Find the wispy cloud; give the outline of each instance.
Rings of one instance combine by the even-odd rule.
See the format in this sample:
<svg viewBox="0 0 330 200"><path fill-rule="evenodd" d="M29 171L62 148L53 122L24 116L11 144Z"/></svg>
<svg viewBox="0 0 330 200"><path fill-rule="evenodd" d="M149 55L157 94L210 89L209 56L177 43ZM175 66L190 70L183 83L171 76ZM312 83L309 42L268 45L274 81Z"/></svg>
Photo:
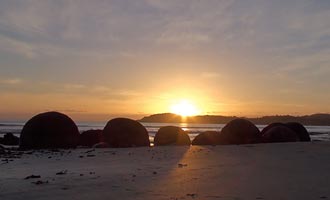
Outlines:
<svg viewBox="0 0 330 200"><path fill-rule="evenodd" d="M9 85L17 85L22 83L23 81L21 79L17 78L13 78L9 79L0 79L0 83L2 84Z"/></svg>
<svg viewBox="0 0 330 200"><path fill-rule="evenodd" d="M215 72L203 72L201 75L202 78L216 78L220 77L220 74Z"/></svg>
<svg viewBox="0 0 330 200"><path fill-rule="evenodd" d="M0 42L1 50L6 52L16 54L22 56L26 58L35 58L37 54L36 55L35 49L33 46L25 42L20 41L6 37L0 35Z"/></svg>
<svg viewBox="0 0 330 200"><path fill-rule="evenodd" d="M82 89L86 89L86 86L82 84L66 84L65 83L64 88L70 90L74 90L78 89L78 90Z"/></svg>
<svg viewBox="0 0 330 200"><path fill-rule="evenodd" d="M50 93L98 98L103 100L126 101L143 97L145 90L152 90L167 84L172 86L186 81L191 88L201 86L198 82L211 83L206 86L210 91L219 91L219 87L228 88L228 96L245 101L252 99L271 99L280 94L283 88L287 88L285 95L300 94L299 91L315 93L314 103L329 85L330 67L329 51L330 41L330 3L326 0L298 0L276 1L244 0L140 0L132 1L112 0L106 1L100 0L90 1L62 0L54 1L25 0L0 1L0 75L15 78L4 78L0 80L0 93L11 92L38 95ZM13 87L27 80L33 80L21 87ZM40 83L47 80L50 83Z"/></svg>

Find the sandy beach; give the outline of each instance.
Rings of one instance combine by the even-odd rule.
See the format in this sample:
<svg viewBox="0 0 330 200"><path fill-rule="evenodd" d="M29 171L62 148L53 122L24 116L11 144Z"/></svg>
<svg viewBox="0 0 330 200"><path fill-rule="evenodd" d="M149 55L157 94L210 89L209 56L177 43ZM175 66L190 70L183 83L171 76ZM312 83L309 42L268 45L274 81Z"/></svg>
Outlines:
<svg viewBox="0 0 330 200"><path fill-rule="evenodd" d="M329 182L330 178L330 164L329 160L330 142L312 142L310 143L291 143L244 145L216 146L202 146L180 147L176 146L111 149L91 149L27 151L15 158L7 159L1 156L0 173L0 199L22 200L31 199L181 199L307 199L325 199L330 198Z"/></svg>

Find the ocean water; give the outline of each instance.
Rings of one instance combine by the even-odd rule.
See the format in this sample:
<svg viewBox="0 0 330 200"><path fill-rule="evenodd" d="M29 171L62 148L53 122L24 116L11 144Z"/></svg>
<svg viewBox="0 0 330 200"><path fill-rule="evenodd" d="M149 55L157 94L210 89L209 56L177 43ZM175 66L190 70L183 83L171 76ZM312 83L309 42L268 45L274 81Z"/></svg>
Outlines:
<svg viewBox="0 0 330 200"><path fill-rule="evenodd" d="M142 123L146 128L149 134L151 141L160 127L172 125L173 126L178 126L189 132L189 135L192 140L195 137L200 133L204 131L220 131L226 124L195 124L189 123L191 124L185 123ZM330 126L305 126L309 132L313 141L330 141ZM10 132L18 136L24 125L24 123L20 122L0 122L0 136L6 133ZM106 123L107 122L78 122L77 125L80 132L87 130L94 129L103 129ZM266 126L264 125L256 125L261 130Z"/></svg>

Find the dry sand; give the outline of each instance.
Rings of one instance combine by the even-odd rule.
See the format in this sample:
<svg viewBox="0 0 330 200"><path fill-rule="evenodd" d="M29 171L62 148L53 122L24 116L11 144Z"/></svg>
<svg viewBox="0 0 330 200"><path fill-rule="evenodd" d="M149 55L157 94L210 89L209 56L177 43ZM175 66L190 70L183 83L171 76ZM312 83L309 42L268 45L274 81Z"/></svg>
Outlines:
<svg viewBox="0 0 330 200"><path fill-rule="evenodd" d="M83 149L58 151L44 151L26 152L18 158L7 160L1 157L0 168L0 200L31 199L121 199L214 199L309 199L330 199L330 142L313 142L309 143L267 144L232 146L208 146L174 147L135 148L119 149ZM29 178L30 174L36 176Z"/></svg>

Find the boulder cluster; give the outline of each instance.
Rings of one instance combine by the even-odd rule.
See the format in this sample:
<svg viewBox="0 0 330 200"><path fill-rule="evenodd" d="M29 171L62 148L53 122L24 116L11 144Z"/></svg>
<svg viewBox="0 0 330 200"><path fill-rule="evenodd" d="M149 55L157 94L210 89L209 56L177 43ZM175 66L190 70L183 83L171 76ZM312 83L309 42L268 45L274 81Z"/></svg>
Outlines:
<svg viewBox="0 0 330 200"><path fill-rule="evenodd" d="M65 148L73 148L80 146L98 148L106 148L110 147L115 148L135 147L150 146L149 136L145 127L137 121L126 118L116 118L109 121L106 125L103 130L90 130L79 133L77 126L71 118L64 114L57 112L45 112L37 115L33 117L26 123L21 132L20 138L16 137L12 134L6 134L4 138L0 138L1 143L7 145L19 145L21 149ZM294 122L290 123L274 123L267 126L261 131L252 123L245 119L235 119L227 124L220 132L214 131L208 131L201 133L191 142L188 132L179 127L173 126L166 126L159 129L154 138L154 146L173 145L222 145L263 143L284 142L311 141L309 134L303 125Z"/></svg>
<svg viewBox="0 0 330 200"><path fill-rule="evenodd" d="M262 142L268 143L281 142L294 142L301 141L306 142L311 141L310 135L306 129L302 124L294 122L283 124L285 123L274 123L267 126L261 131L262 137Z"/></svg>
<svg viewBox="0 0 330 200"><path fill-rule="evenodd" d="M205 132L198 135L192 142L193 145L225 145L242 144L265 143L293 142L306 142L311 141L310 135L306 129L302 124L296 122L284 123L273 123L267 126L260 132L258 128L254 124L249 121L245 119L235 119L230 122L219 132Z"/></svg>
<svg viewBox="0 0 330 200"><path fill-rule="evenodd" d="M78 128L74 121L66 115L58 112L45 112L37 115L30 119L24 126L20 134L19 147L22 149L32 149L55 148L73 148L80 146L99 148L112 147L129 147L150 146L149 136L147 131L144 126L137 121L125 118L117 118L109 121L103 130L90 130L79 133Z"/></svg>

